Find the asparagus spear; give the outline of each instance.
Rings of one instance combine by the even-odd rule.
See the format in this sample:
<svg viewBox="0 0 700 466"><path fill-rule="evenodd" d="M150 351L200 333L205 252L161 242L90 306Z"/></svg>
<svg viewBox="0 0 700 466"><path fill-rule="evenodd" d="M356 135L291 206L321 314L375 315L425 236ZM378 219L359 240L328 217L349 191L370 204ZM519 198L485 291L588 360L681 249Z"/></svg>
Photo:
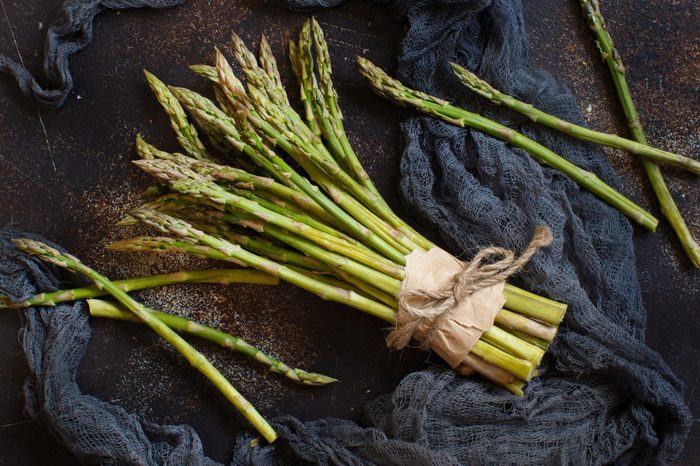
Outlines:
<svg viewBox="0 0 700 466"><path fill-rule="evenodd" d="M300 86L300 99L304 108L304 114L308 127L316 136L321 137L321 130L317 121L314 107L316 103L312 94L312 88L310 80L312 75L302 68L302 64L299 58L299 48L297 44L294 40L290 40L289 45L289 56L292 69Z"/></svg>
<svg viewBox="0 0 700 466"><path fill-rule="evenodd" d="M206 358L188 343L179 335L156 317L149 309L132 299L129 295L108 279L84 264L80 260L69 254L63 254L57 250L43 243L28 239L14 239L14 244L21 250L30 255L36 255L42 260L84 275L95 283L98 287L102 287L118 301L170 344L188 360L190 364L206 376L237 409L258 431L268 442L273 442L277 437L276 432L259 413L228 381Z"/></svg>
<svg viewBox="0 0 700 466"><path fill-rule="evenodd" d="M290 367L281 361L261 351L244 340L211 327L205 326L178 316L156 311L151 309L151 313L158 319L173 330L208 340L218 345L235 351L267 367L272 372L280 374L299 384L313 386L319 386L329 384L338 380L321 374L305 371L301 369ZM138 316L120 306L110 302L96 299L87 299L90 316L136 322L142 322Z"/></svg>
<svg viewBox="0 0 700 466"><path fill-rule="evenodd" d="M210 65L202 64L195 64L188 67L197 74L207 79L216 84L218 84L218 78L216 68Z"/></svg>
<svg viewBox="0 0 700 466"><path fill-rule="evenodd" d="M581 0L581 7L595 38L599 50L611 74L619 100L628 123L633 139L642 144L647 144L647 140L641 125L625 76L625 68L608 31L597 0ZM658 165L647 159L643 159L642 164L660 205L662 215L664 215L677 235L685 252L695 267L700 268L700 246L693 237L684 220L665 182Z"/></svg>
<svg viewBox="0 0 700 466"><path fill-rule="evenodd" d="M144 74L150 86L159 102L169 116L171 121L171 125L177 136L178 141L188 154L197 159L206 160L211 159L204 146L199 138L196 129L188 121L183 108L164 83L148 71L144 70Z"/></svg>
<svg viewBox="0 0 700 466"><path fill-rule="evenodd" d="M312 112L311 117L306 117L309 127L316 134L322 135L328 146L328 150L338 163L359 181L360 180L350 165L339 139L338 125L339 121L333 115L329 107L333 102L327 101L319 88L314 70L312 50L311 25L307 19L300 34L298 45L290 54L290 58L293 62L293 69L297 71L297 76L301 86L302 98L309 107L304 109ZM318 131L313 130L314 124L318 127ZM338 114L341 120L343 115Z"/></svg>
<svg viewBox="0 0 700 466"><path fill-rule="evenodd" d="M534 121L582 140L629 151L652 160L657 163L664 163L681 168L695 174L700 174L700 162L687 157L669 152L611 134L595 131L560 119L499 91L486 82L480 79L473 73L455 63L450 63L455 74L464 85L473 91L499 105L501 104L526 116Z"/></svg>
<svg viewBox="0 0 700 466"><path fill-rule="evenodd" d="M279 280L269 275L258 271L230 269L211 269L213 270L185 271L113 281L113 284L125 292L135 291L150 288L187 283L215 283L227 285L234 283L250 283L266 285L277 285ZM24 301L18 302L12 302L8 297L0 295L0 308L14 309L25 308L33 306L53 306L59 303L108 295L107 291L96 286L83 287L46 293L40 293Z"/></svg>
<svg viewBox="0 0 700 466"><path fill-rule="evenodd" d="M314 17L310 22L310 27L313 32L313 41L316 48L317 62L322 94L330 116L330 122L349 166L351 172L359 182L379 196L378 191L359 161L347 137L345 130L342 113L339 106L339 99L332 80L332 68L328 46L323 31ZM308 21L302 30L300 37L304 35L309 23ZM301 55L302 59L312 60L311 56Z"/></svg>
<svg viewBox="0 0 700 466"><path fill-rule="evenodd" d="M445 101L409 88L392 78L366 59L358 56L357 61L361 72L370 82L376 92L380 95L402 105L407 105L461 127L469 126L525 150L541 163L565 173L580 185L618 209L632 220L651 231L655 231L659 221L650 214L599 179L596 175L580 168L529 138L507 127L479 115L451 105Z"/></svg>

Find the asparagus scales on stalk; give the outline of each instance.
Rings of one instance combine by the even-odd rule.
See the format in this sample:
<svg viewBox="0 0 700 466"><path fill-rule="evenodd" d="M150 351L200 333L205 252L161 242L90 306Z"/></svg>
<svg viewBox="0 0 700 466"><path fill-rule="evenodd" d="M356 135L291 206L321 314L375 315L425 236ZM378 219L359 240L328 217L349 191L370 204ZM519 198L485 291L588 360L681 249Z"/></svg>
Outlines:
<svg viewBox="0 0 700 466"><path fill-rule="evenodd" d="M271 372L279 373L298 383L306 385L323 385L336 381L331 377L290 367L239 338L209 327L204 326L173 315L151 310L156 317L174 330L202 337L222 346L231 349L267 366ZM185 271L113 281L112 283L123 291L128 292L164 286L191 283L213 283L227 285L234 283L246 283L266 285L275 285L279 283L278 278L263 272L237 269L214 269L197 271ZM108 302L94 298L109 295L109 291L94 285L84 287L37 294L23 301L15 302L4 296L0 296L0 309L20 309L37 306L54 306L60 303L86 299L91 316L130 321L141 322L137 316L127 310ZM168 241L162 241L156 246L165 250L174 250Z"/></svg>
<svg viewBox="0 0 700 466"><path fill-rule="evenodd" d="M281 278L317 294L323 298L342 302L393 323L395 311L369 298L360 296L349 290L331 286L276 263L246 251L242 248L223 239L214 237L194 228L180 219L148 209L136 209L131 215L160 230L181 236L187 241L193 241L206 247L214 249L217 253L236 261L241 261L249 265L279 276ZM473 350L474 354L467 362L476 357L483 361L474 367L487 377L502 384L516 393L522 394L521 386L516 383L515 376L527 382L533 374L535 366L541 358L542 354L535 345L509 335L495 327L485 334L484 341L479 341ZM518 356L513 356L498 347L512 347ZM504 384L501 370L512 374ZM497 322L509 322L508 318L497 318ZM527 331L525 326L520 326L521 331ZM525 316L520 316L521 320L528 320Z"/></svg>
<svg viewBox="0 0 700 466"><path fill-rule="evenodd" d="M188 283L215 283L227 285L234 283L249 283L265 285L276 285L279 281L276 277L257 271L234 269L213 269L197 271L183 271L165 274L140 277L113 281L114 285L126 292L136 291L148 288ZM20 302L14 302L7 297L0 295L0 309L18 309L36 306L53 306L59 303L104 296L110 293L97 285L85 287L38 294Z"/></svg>

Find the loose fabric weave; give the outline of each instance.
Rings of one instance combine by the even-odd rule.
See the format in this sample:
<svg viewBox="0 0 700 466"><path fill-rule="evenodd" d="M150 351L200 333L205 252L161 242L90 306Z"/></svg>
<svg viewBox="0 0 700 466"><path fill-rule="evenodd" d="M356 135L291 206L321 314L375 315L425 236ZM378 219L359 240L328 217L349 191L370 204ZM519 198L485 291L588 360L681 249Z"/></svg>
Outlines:
<svg viewBox="0 0 700 466"><path fill-rule="evenodd" d="M252 434L239 437L231 464L282 465L306 462L322 464L500 465L547 464L669 464L681 451L692 420L682 398L682 385L657 354L643 343L645 316L635 269L631 226L622 215L556 171L541 166L522 151L475 131L461 129L411 112L402 126L404 138L401 190L408 207L442 235L443 244L451 253L469 255L492 244L523 251L538 224L550 226L555 242L535 256L518 278L525 288L570 304L569 312L541 370L541 376L529 384L522 399L478 379L460 377L449 369L431 368L407 375L393 392L367 405L363 425L336 418L303 423L288 416L272 422L281 438L272 446L249 447ZM588 145L564 137L472 96L453 76L447 62L456 60L505 92L578 125L585 122L570 91L547 74L528 67L527 46L520 2L513 0L398 0L385 3L409 26L399 59L398 76L407 84L482 113L527 134L578 165L598 174L604 181L619 188L619 181L602 153ZM25 314L21 337L32 374L26 385L28 413L44 422L81 461L93 463L109 459L120 464L213 464L203 454L198 436L189 427L153 425L110 404L80 393L74 376L90 335L87 318L79 305L61 305L49 311L33 309ZM56 289L59 283L36 260L19 255L8 242L11 233L0 234L0 291L21 300L34 292ZM341 2L293 0L288 3L294 9L330 6Z"/></svg>

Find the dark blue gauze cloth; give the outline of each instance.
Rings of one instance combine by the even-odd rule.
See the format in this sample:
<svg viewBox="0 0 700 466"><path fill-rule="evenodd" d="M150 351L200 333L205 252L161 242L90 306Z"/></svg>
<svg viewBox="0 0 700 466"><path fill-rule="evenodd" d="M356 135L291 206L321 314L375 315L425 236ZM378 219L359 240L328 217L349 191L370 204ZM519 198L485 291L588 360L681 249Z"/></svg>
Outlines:
<svg viewBox="0 0 700 466"><path fill-rule="evenodd" d="M303 422L288 416L273 421L281 438L271 446L250 447L251 433L237 439L232 464L279 465L306 463L355 465L374 464L394 465L669 464L681 452L692 420L682 398L682 384L644 341L645 313L636 276L631 225L619 213L560 173L539 165L525 153L478 132L412 114L402 125L404 151L401 166L401 191L408 206L426 224L438 231L446 248L467 258L477 249L493 244L523 251L537 225L549 225L555 237L553 245L537 254L518 278L522 287L570 304L569 312L537 378L519 399L476 378L462 378L449 369L431 368L410 374L392 392L368 404L362 424L340 418ZM527 134L579 166L592 171L613 187L621 185L601 151L530 123L518 116L473 97L454 78L447 63L456 60L500 89L566 120L586 124L569 89L544 72L529 68L521 3L517 0L407 1L384 2L408 27L399 58L398 75L406 84L479 112ZM63 305L46 312L35 308L24 315L21 339L32 372L25 389L29 415L41 420L81 461L126 464L214 464L204 456L197 434L187 427L154 425L109 403L81 394L74 377L90 336L87 317L78 305ZM16 252L7 239L15 233L0 231L0 292L16 299L60 287L51 270ZM287 3L292 9L308 9L341 3L297 0Z"/></svg>
<svg viewBox="0 0 700 466"><path fill-rule="evenodd" d="M45 76L46 86L41 85L22 63L0 54L0 72L13 76L24 95L33 100L41 107L54 110L63 104L73 87L73 81L69 68L69 57L88 46L93 37L93 22L96 16L104 10L113 9L146 8L167 8L181 4L185 0L65 0L56 19L48 29L44 47L43 71Z"/></svg>

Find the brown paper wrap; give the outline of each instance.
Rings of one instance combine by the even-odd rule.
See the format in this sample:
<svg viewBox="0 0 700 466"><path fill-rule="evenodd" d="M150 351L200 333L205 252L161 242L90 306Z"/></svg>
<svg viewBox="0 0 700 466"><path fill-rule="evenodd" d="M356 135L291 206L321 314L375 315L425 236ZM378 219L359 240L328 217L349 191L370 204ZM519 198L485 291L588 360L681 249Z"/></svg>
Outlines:
<svg viewBox="0 0 700 466"><path fill-rule="evenodd" d="M454 369L458 366L476 343L480 336L493 325L496 315L505 302L504 291L505 280L495 285L476 291L445 311L438 327L434 330L430 347ZM428 251L414 251L406 257L405 276L402 284L401 293L424 290L441 290L450 289L455 275L463 270L465 264L442 249L435 247ZM426 323L420 326L413 334L417 342L423 342L430 328ZM399 327L411 317L400 305L396 320ZM419 307L424 303L425 298L410 295L406 300L407 304Z"/></svg>

